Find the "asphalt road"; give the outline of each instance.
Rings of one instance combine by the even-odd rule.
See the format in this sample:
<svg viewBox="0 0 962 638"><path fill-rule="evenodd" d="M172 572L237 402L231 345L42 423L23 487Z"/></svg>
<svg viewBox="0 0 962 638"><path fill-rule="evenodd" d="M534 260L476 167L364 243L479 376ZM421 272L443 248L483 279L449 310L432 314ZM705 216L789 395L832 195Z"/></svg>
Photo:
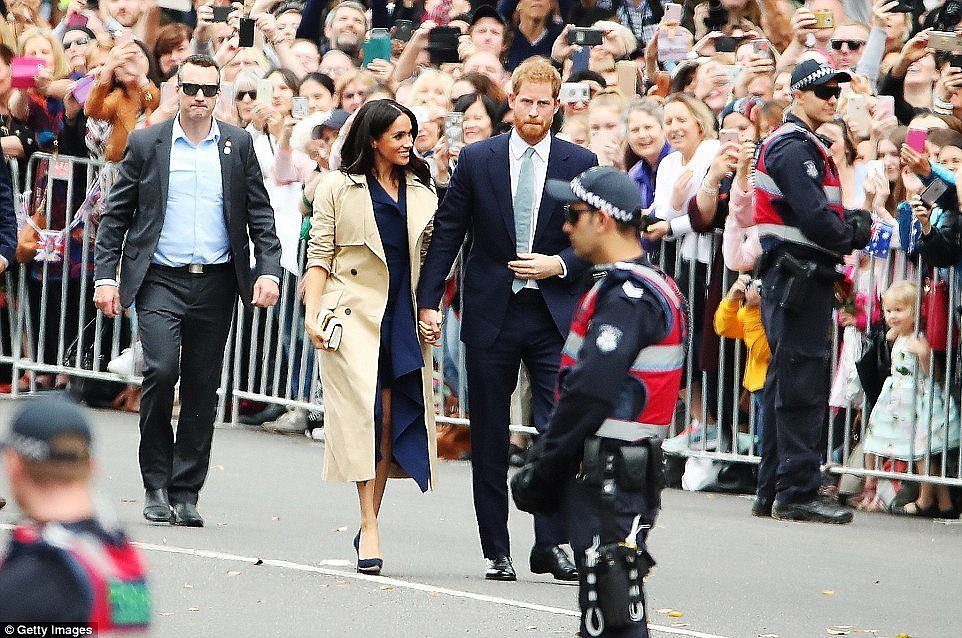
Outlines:
<svg viewBox="0 0 962 638"><path fill-rule="evenodd" d="M529 573L526 562L533 536L530 516L513 511L510 520L519 583L484 582L470 493L470 466L463 463L442 463L436 492L422 495L410 480L390 483L381 522L385 577L367 577L354 574L352 540L358 521L355 489L351 485L321 483L322 444L303 438L242 429L220 428L215 435L211 473L199 506L208 523L202 530L148 525L141 517L143 493L135 460L138 437L136 416L97 411L98 490L104 511L112 510L142 548L149 563L155 599L154 636L229 636L233 638L281 636L387 636L410 637L487 636L575 636L577 628L575 587ZM667 491L665 507L650 541L658 564L648 581L651 636L812 638L833 635L928 638L962 637L962 525L865 514L843 528L752 519L747 498ZM5 539L19 512L12 504L0 512L0 533ZM15 404L0 401L0 422L6 425ZM0 478L0 494L10 494L4 478Z"/></svg>

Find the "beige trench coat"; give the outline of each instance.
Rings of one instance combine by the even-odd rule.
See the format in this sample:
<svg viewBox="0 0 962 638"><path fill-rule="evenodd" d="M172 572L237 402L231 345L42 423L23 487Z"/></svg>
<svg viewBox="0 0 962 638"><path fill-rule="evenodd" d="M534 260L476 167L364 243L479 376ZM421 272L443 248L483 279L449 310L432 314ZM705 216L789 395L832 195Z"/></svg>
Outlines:
<svg viewBox="0 0 962 638"><path fill-rule="evenodd" d="M333 171L321 179L316 189L307 255L307 267L319 266L330 273L318 308L332 310L343 323L342 341L337 351L319 351L325 413L325 453L322 477L324 481L347 482L370 480L375 477L375 452L374 409L380 342L380 326L387 303L389 276L385 254L374 215L372 202L365 177ZM408 243L411 260L412 305L416 308L412 292L417 289L421 266L429 242L438 201L436 194L409 174L406 185ZM436 433L433 388L433 362L431 346L421 343L425 364L421 371L432 487L436 476Z"/></svg>

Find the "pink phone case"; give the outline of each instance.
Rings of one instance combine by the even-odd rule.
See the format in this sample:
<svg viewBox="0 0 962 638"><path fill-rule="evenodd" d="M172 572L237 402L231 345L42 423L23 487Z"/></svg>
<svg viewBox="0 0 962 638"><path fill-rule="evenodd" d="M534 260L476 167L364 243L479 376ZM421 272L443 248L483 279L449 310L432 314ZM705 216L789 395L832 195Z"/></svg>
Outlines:
<svg viewBox="0 0 962 638"><path fill-rule="evenodd" d="M925 144L927 137L927 130L917 129L910 129L907 131L906 138L906 144L914 150L920 153L924 153L925 149Z"/></svg>
<svg viewBox="0 0 962 638"><path fill-rule="evenodd" d="M28 89L35 86L35 79L39 68L46 65L45 59L36 57L14 57L11 62L12 71L11 74L11 87L18 89Z"/></svg>
<svg viewBox="0 0 962 638"><path fill-rule="evenodd" d="M86 75L78 79L72 93L74 97L81 106L85 105L91 91L94 81L94 77Z"/></svg>

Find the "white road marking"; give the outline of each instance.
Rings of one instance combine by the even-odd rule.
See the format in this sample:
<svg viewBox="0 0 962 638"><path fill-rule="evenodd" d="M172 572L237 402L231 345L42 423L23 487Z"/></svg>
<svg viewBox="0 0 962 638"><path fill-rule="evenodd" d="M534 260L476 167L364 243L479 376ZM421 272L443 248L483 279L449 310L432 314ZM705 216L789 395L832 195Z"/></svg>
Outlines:
<svg viewBox="0 0 962 638"><path fill-rule="evenodd" d="M215 551L181 547L134 541L135 546L144 550L185 555L218 560L263 565L296 571L370 582L378 584L473 600L541 612L578 618L581 614L576 611L517 600L446 588L433 585L380 576L374 576L313 565L304 564L283 560L244 556ZM720 635L699 632L683 628L664 626L649 623L648 627L650 631L696 638L728 638ZM348 563L338 559L320 561L326 565ZM0 523L0 530L12 530L15 526L10 524Z"/></svg>

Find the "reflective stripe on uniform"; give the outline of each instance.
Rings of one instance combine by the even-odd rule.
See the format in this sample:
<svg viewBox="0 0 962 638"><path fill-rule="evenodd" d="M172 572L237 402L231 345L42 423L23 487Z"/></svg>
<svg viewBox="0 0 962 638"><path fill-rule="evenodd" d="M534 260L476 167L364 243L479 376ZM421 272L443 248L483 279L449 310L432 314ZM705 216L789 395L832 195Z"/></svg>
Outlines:
<svg viewBox="0 0 962 638"><path fill-rule="evenodd" d="M660 372L674 370L680 368L684 361L685 349L680 343L673 345L652 345L642 349L632 366L632 371L645 372L643 371Z"/></svg>
<svg viewBox="0 0 962 638"><path fill-rule="evenodd" d="M668 425L653 424L608 418L602 424L596 432L595 436L630 442L636 442L648 438L664 439L667 433Z"/></svg>
<svg viewBox="0 0 962 638"><path fill-rule="evenodd" d="M756 226L759 238L768 237L773 237L815 249L833 256L837 258L841 258L841 256L820 246L809 240L799 228L795 227L776 224L758 224Z"/></svg>
<svg viewBox="0 0 962 638"><path fill-rule="evenodd" d="M774 197L783 197L783 193L772 178L767 174L759 170L755 176L755 185L759 188L768 193ZM829 203L837 205L841 203L841 188L834 186L822 186L823 192Z"/></svg>

